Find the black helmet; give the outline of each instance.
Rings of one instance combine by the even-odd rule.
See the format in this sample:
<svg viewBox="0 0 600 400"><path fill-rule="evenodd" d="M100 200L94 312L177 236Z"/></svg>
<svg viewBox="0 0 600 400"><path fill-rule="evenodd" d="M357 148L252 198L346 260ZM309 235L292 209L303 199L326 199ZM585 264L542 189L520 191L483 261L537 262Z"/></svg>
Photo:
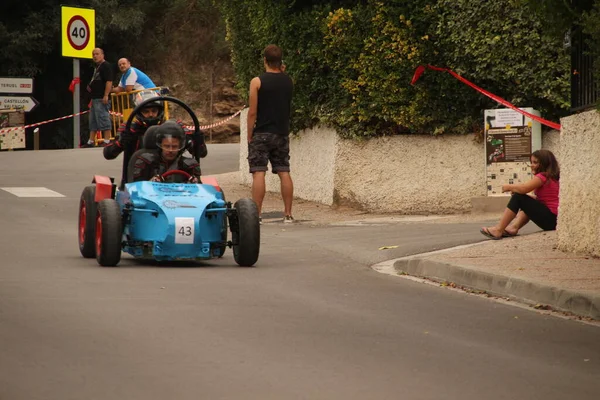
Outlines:
<svg viewBox="0 0 600 400"><path fill-rule="evenodd" d="M185 150L186 140L185 132L182 126L173 120L169 120L158 126L157 125L156 144L157 148L162 150L162 143L163 139L168 138L172 138L179 139L180 143L179 150L180 155Z"/></svg>
<svg viewBox="0 0 600 400"><path fill-rule="evenodd" d="M146 127L157 125L163 120L164 116L164 106L163 102L159 101L152 101L144 105L142 109L138 110L139 111L136 115L137 119ZM152 98L156 98L160 97L156 91L152 90L144 90L136 93L134 100L135 108L139 105L144 101ZM144 117L141 111L150 108L157 108L159 112L156 117L148 118Z"/></svg>

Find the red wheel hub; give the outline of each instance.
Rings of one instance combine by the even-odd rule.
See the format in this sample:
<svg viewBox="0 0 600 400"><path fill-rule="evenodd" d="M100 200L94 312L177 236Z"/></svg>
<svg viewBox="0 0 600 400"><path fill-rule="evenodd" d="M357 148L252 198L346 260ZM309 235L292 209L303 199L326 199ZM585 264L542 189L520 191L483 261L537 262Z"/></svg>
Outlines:
<svg viewBox="0 0 600 400"><path fill-rule="evenodd" d="M85 240L86 221L87 217L86 205L85 200L80 207L79 220L79 242L82 246Z"/></svg>
<svg viewBox="0 0 600 400"><path fill-rule="evenodd" d="M98 213L96 220L96 253L97 255L101 254L102 244L102 223L100 213Z"/></svg>

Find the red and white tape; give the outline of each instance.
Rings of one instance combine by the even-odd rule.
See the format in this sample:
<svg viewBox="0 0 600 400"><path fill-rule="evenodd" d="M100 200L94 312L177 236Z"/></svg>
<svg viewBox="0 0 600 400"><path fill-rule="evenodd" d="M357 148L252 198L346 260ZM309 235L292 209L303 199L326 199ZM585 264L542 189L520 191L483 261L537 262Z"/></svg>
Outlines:
<svg viewBox="0 0 600 400"><path fill-rule="evenodd" d="M234 118L238 115L244 110L242 109L241 109L232 115L224 119L213 124L201 126L199 128L203 130L205 129L209 129L223 124ZM123 117L123 114L111 111L108 112L112 115L114 115L119 117ZM195 127L193 126L184 125L185 128L192 129Z"/></svg>
<svg viewBox="0 0 600 400"><path fill-rule="evenodd" d="M5 134L9 132L21 129L25 129L39 126L45 124L74 117L75 116L82 115L89 112L89 110L88 110L86 111L85 111L70 115L57 118L32 124L27 125L18 127L15 127L0 129L0 134Z"/></svg>
<svg viewBox="0 0 600 400"><path fill-rule="evenodd" d="M74 117L85 114L89 112L89 110L82 112L49 120L27 125L19 127L12 127L8 128L0 129L0 135L2 135L13 131L35 127L45 124ZM243 111L243 108L234 114L222 120L210 125L200 126L200 129L208 129L224 124L238 115ZM123 114L118 113L110 111L109 113L116 116L123 117ZM189 129L193 129L193 126L184 126Z"/></svg>
<svg viewBox="0 0 600 400"><path fill-rule="evenodd" d="M230 116L222 120L212 124L203 126L200 126L200 129L209 129L223 124L234 118L238 115L244 110L242 109L241 109L237 111L237 112ZM186 126L186 128L192 129L195 127L191 126Z"/></svg>

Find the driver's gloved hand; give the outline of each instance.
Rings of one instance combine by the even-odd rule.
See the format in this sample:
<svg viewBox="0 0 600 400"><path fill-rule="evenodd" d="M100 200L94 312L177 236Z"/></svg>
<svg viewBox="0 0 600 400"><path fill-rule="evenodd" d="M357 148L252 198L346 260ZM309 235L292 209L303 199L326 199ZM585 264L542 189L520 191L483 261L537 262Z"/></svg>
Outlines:
<svg viewBox="0 0 600 400"><path fill-rule="evenodd" d="M150 179L150 181L155 182L164 182L164 177L163 179L162 175L156 175Z"/></svg>
<svg viewBox="0 0 600 400"><path fill-rule="evenodd" d="M119 139L119 143L125 146L128 146L134 144L136 140L136 138L134 134L130 132L125 131L120 134Z"/></svg>
<svg viewBox="0 0 600 400"><path fill-rule="evenodd" d="M198 177L197 179L195 176L191 176L188 180L189 183L199 183Z"/></svg>
<svg viewBox="0 0 600 400"><path fill-rule="evenodd" d="M207 156L207 148L205 142L205 136L199 132L192 134L192 146L193 150L190 153L194 155L197 158L203 158Z"/></svg>

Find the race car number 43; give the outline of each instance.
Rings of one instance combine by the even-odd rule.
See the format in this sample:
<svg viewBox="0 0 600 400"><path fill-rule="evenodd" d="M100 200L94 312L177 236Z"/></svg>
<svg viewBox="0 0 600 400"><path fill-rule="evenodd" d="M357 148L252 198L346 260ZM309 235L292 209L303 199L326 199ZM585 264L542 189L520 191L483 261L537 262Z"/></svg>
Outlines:
<svg viewBox="0 0 600 400"><path fill-rule="evenodd" d="M182 244L194 244L194 232L195 218L179 217L175 219L175 243Z"/></svg>

